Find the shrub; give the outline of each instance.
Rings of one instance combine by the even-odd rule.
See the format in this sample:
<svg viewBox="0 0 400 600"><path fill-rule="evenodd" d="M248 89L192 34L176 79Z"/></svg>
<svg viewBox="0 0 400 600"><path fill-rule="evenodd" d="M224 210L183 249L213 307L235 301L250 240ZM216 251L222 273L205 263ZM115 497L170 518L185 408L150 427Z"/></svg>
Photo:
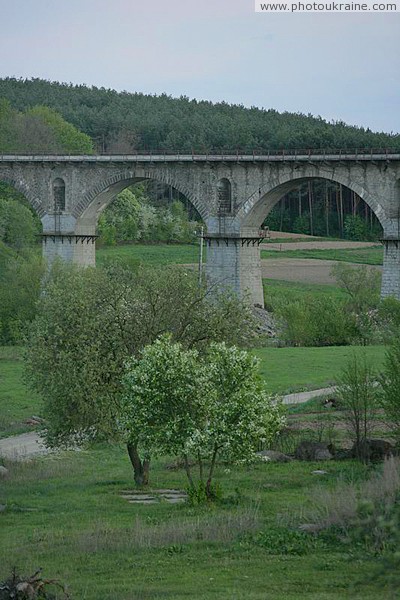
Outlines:
<svg viewBox="0 0 400 600"><path fill-rule="evenodd" d="M352 342L357 332L354 316L344 310L344 303L328 296L322 296L318 297L310 295L302 299L282 305L278 308L278 312L285 322L284 336L287 342L299 346L315 346L346 345Z"/></svg>
<svg viewBox="0 0 400 600"><path fill-rule="evenodd" d="M371 366L367 364L365 356L361 357L354 354L347 366L342 372L338 380L337 393L341 406L345 410L342 417L347 425L348 430L357 450L358 459L366 461L367 457L365 456L366 442L372 432L374 423L373 420L377 403L376 398L376 384L375 386L376 375Z"/></svg>
<svg viewBox="0 0 400 600"><path fill-rule="evenodd" d="M314 531L320 531L332 528L340 535L344 535L351 540L361 542L367 550L381 552L385 550L390 542L392 534L388 525L392 520L393 516L398 513L398 506L400 490L400 459L391 457L385 461L381 469L373 474L369 479L358 484L352 483L341 483L333 489L322 489L313 490L313 503L315 508L305 515L308 520L313 523Z"/></svg>
<svg viewBox="0 0 400 600"><path fill-rule="evenodd" d="M400 338L398 334L387 351L385 359L384 368L379 380L381 387L381 392L379 396L380 403L385 412L386 417L389 419L393 428L393 432L399 444L400 440Z"/></svg>

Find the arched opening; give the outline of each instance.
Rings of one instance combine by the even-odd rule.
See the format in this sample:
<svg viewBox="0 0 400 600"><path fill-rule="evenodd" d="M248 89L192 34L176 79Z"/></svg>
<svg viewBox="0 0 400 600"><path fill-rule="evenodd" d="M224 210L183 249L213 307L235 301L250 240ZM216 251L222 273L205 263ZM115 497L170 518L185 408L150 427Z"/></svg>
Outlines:
<svg viewBox="0 0 400 600"><path fill-rule="evenodd" d="M312 167L303 168L303 174L296 177L292 172L286 173L275 178L257 189L239 208L237 215L243 227L260 227L276 204L287 194L296 190L305 183L308 187L310 181L315 181L328 182L328 184L337 185L347 188L365 202L383 227L387 216L384 208L375 194L370 193L360 185L355 182L349 180L347 176L341 176L338 174L333 174L330 170L319 169L319 173L315 175L315 169Z"/></svg>
<svg viewBox="0 0 400 600"><path fill-rule="evenodd" d="M218 180L217 189L218 213L222 215L226 214L230 214L232 211L232 203L231 184L229 180L225 178Z"/></svg>
<svg viewBox="0 0 400 600"><path fill-rule="evenodd" d="M65 183L62 178L56 178L53 182L53 204L54 212L57 213L64 212L66 207Z"/></svg>
<svg viewBox="0 0 400 600"><path fill-rule="evenodd" d="M314 176L287 180L266 190L261 189L240 209L244 225L255 227L268 226L271 232L278 232L270 237L268 244L261 247L261 258L274 257L293 259L293 264L286 266L285 277L283 275L283 265L276 268L282 280L289 276L291 281L300 281L304 274L304 281L326 284L335 282L330 273L332 264L326 264L325 274L322 276L322 264L315 265L315 272L320 271L321 280L312 276L310 262L301 268L296 259L320 259L366 265L378 270L383 261L383 248L381 242L383 235L384 212L376 199L360 188L347 186L341 180ZM322 238L331 238L325 241L309 239L295 240L307 236ZM297 241L300 245L286 244L287 238ZM266 279L272 274L267 272Z"/></svg>
<svg viewBox="0 0 400 600"><path fill-rule="evenodd" d="M327 237L359 241L377 241L382 238L382 227L374 212L358 193L340 183L326 179L313 178L303 182L285 193L281 197L270 210L263 224L273 231L322 237Z"/></svg>
<svg viewBox="0 0 400 600"><path fill-rule="evenodd" d="M95 226L99 246L113 246L123 244L178 244L194 246L191 251L187 246L185 251L189 262L197 260L197 251L194 247L198 245L198 236L203 219L189 194L172 183L141 177L130 176L119 181L103 182L100 193L96 189L92 199L89 194L85 200L87 207L78 218L78 225L84 233L95 233ZM132 255L136 252L132 247Z"/></svg>

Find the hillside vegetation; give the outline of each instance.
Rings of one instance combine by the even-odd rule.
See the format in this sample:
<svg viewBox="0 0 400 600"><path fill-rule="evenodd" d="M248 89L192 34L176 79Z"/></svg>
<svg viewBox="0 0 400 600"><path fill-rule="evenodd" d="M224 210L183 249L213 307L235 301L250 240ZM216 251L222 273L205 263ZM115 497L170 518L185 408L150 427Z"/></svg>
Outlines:
<svg viewBox="0 0 400 600"><path fill-rule="evenodd" d="M360 148L367 147L400 149L400 135L374 133L368 129L348 125L342 122L329 123L320 117L286 112L280 113L275 110L222 103L195 100L184 96L173 98L165 94L158 96L139 93L119 92L109 89L31 79L0 78L0 97L8 100L14 108L20 111L31 111L34 106L45 105L56 111L67 121L89 136L94 141L97 151L108 152L151 151L207 152L239 149L243 152L262 151L297 148ZM268 106L268 97L264 102Z"/></svg>

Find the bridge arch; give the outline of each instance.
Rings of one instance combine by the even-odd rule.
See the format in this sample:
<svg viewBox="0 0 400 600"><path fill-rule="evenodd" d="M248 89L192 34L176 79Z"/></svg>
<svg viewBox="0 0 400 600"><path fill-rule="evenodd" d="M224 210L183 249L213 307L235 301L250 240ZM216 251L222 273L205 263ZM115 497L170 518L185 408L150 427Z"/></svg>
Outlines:
<svg viewBox="0 0 400 600"><path fill-rule="evenodd" d="M19 192L25 197L29 204L39 217L42 218L46 213L46 211L42 204L35 194L31 186L30 186L23 180L8 174L0 171L0 182L3 182L11 186Z"/></svg>
<svg viewBox="0 0 400 600"><path fill-rule="evenodd" d="M150 176L141 169L131 171L123 171L108 177L92 187L83 197L81 201L74 209L73 214L78 220L92 221L95 224L99 215L112 201L118 193L130 186L143 181L154 181L166 184L171 186L186 197L196 209L203 220L206 220L209 215L209 211L190 187L178 179L170 175L169 173L159 172L154 173L154 176Z"/></svg>
<svg viewBox="0 0 400 600"><path fill-rule="evenodd" d="M361 185L342 174L318 168L317 170L312 168L302 169L301 174L285 173L280 173L261 186L248 198L243 202L238 211L236 217L244 227L259 227L272 209L282 198L287 193L295 189L300 185L311 180L326 180L340 184L355 192L369 207L374 213L382 226L383 228L387 220L387 216L383 207L377 198Z"/></svg>

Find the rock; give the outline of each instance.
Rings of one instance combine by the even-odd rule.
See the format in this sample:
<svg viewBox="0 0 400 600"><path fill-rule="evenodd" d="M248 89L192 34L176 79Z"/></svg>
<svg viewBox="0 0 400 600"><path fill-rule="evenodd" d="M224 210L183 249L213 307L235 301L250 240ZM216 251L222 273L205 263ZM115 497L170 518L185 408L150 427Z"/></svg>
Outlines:
<svg viewBox="0 0 400 600"><path fill-rule="evenodd" d="M362 458L369 461L380 461L394 454L394 446L385 440L379 439L368 439L359 444L355 443L350 451L353 458Z"/></svg>
<svg viewBox="0 0 400 600"><path fill-rule="evenodd" d="M270 462L278 462L283 463L288 462L292 460L292 458L278 451L269 450L265 450L263 451L257 452L257 456L259 456L263 461Z"/></svg>
<svg viewBox="0 0 400 600"><path fill-rule="evenodd" d="M353 454L351 449L341 449L336 451L335 452L335 460L345 460L353 458Z"/></svg>
<svg viewBox="0 0 400 600"><path fill-rule="evenodd" d="M328 472L324 470L316 470L312 471L312 474L317 475L324 475L328 474Z"/></svg>
<svg viewBox="0 0 400 600"><path fill-rule="evenodd" d="M335 408L339 407L338 406L338 402L336 398L334 397L329 397L324 400L323 406L328 409Z"/></svg>
<svg viewBox="0 0 400 600"><path fill-rule="evenodd" d="M0 504L0 513L3 512L5 512L6 509L6 505Z"/></svg>
<svg viewBox="0 0 400 600"><path fill-rule="evenodd" d="M276 321L272 313L266 310L259 305L255 305L252 310L255 318L256 324L256 330L259 335L266 335L267 337L276 338L277 336L277 326Z"/></svg>
<svg viewBox="0 0 400 600"><path fill-rule="evenodd" d="M296 449L295 452L295 458L299 460L311 461L328 460L333 458L332 446L325 443L320 442L306 441L302 441Z"/></svg>
<svg viewBox="0 0 400 600"><path fill-rule="evenodd" d="M9 471L6 467L2 466L0 466L0 479L3 478L7 477L9 473Z"/></svg>
<svg viewBox="0 0 400 600"><path fill-rule="evenodd" d="M33 418L29 418L24 421L25 425L36 426L41 424L41 421L39 421Z"/></svg>
<svg viewBox="0 0 400 600"><path fill-rule="evenodd" d="M36 421L40 423L44 423L44 419L39 416L33 415L32 414L31 419Z"/></svg>

